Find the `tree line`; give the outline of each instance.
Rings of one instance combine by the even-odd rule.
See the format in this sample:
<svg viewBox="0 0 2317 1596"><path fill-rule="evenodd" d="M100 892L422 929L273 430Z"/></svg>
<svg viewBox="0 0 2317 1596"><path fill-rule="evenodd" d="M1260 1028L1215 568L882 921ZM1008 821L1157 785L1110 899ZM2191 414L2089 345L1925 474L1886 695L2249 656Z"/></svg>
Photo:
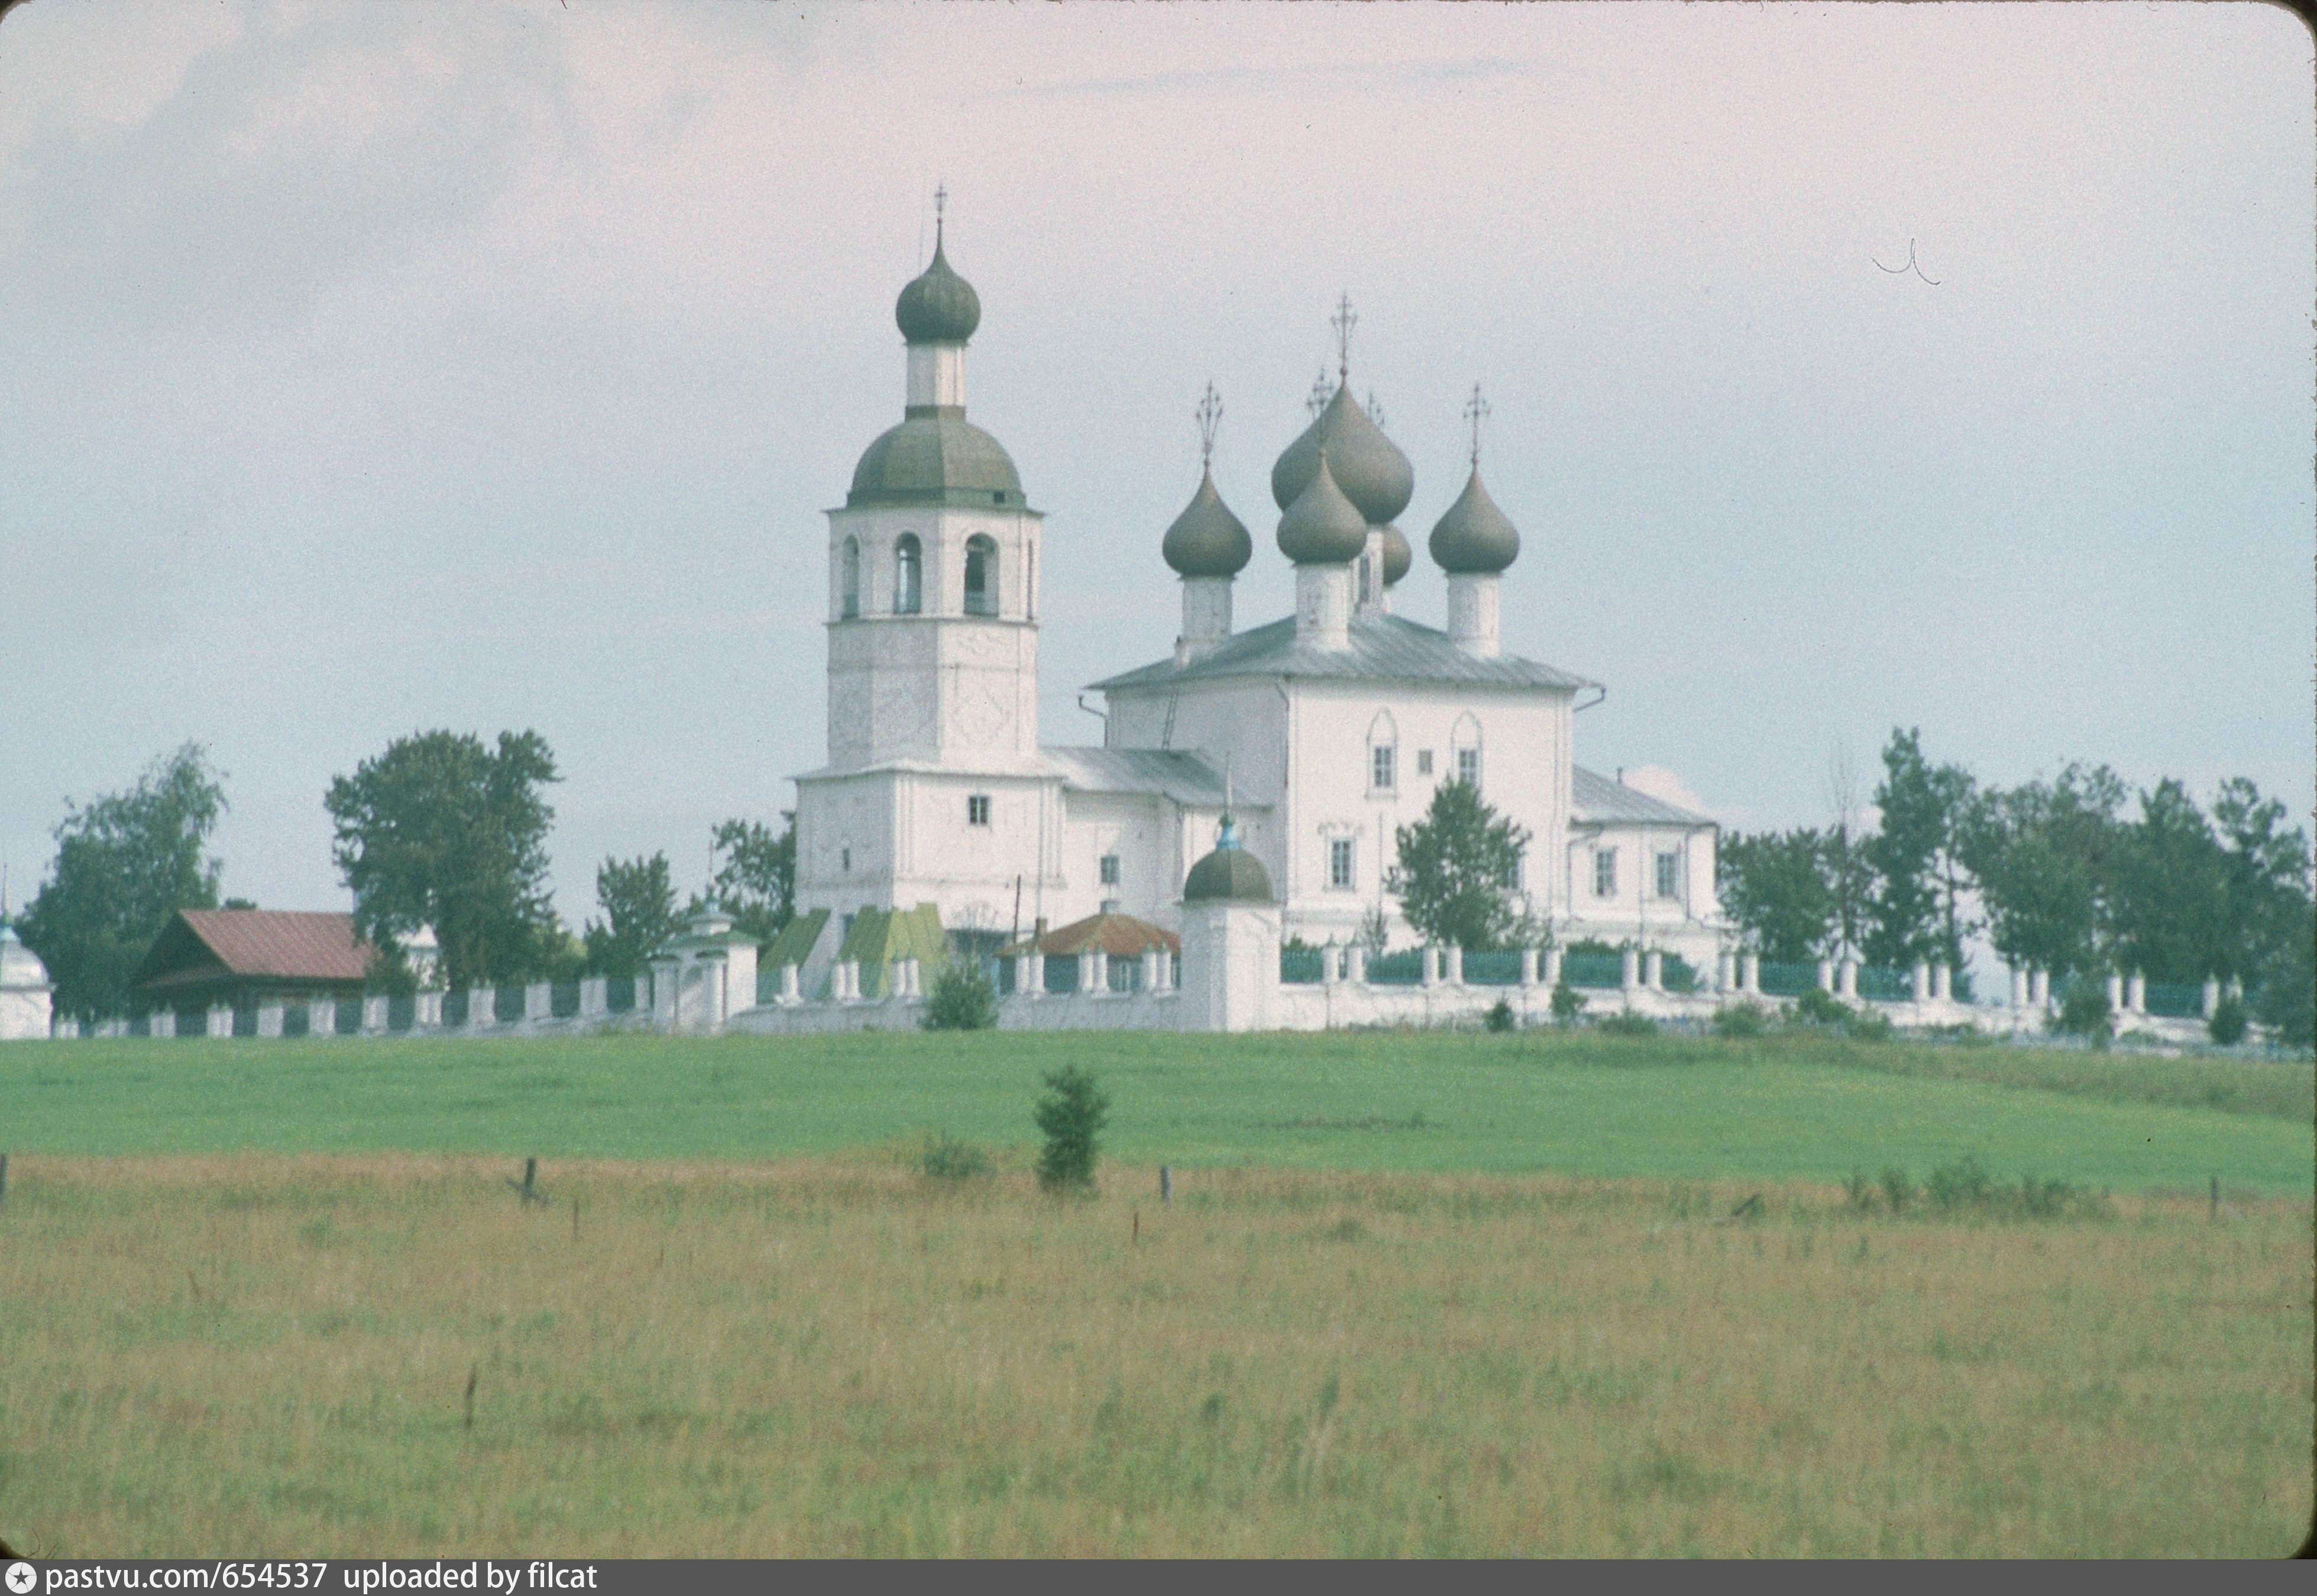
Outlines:
<svg viewBox="0 0 2317 1596"><path fill-rule="evenodd" d="M687 916L711 905L730 915L737 929L769 941L793 914L794 816L777 833L756 820L727 819L713 833L719 866L704 891L680 901L665 853L603 861L595 875L600 919L590 919L577 938L563 927L550 901L547 842L554 816L544 789L560 779L551 750L537 732L500 733L494 746L477 736L438 729L402 738L329 784L323 801L334 825L333 861L354 901L354 932L373 949L371 985L383 991L413 986L411 941L422 926L434 933L439 979L453 988L641 972L651 951L682 929ZM223 865L206 848L228 806L224 780L201 745L191 742L155 762L130 789L79 806L67 801L49 878L14 924L22 940L48 967L58 1015L91 1022L134 1012L130 977L175 911L219 907ZM225 899L222 907L255 907L246 899Z"/></svg>
<svg viewBox="0 0 2317 1596"><path fill-rule="evenodd" d="M2016 968L2043 969L2057 980L2137 972L2154 983L2239 982L2258 996L2261 1016L2306 1044L2317 975L2317 927L2309 840L2280 803L2241 777L2221 782L2208 808L2200 808L2183 783L2168 778L2134 796L2110 768L2078 763L2013 788L1982 785L1961 764L1932 764L1914 727L1892 731L1873 800L1882 816L1877 831L1856 835L1847 818L1828 828L1724 834L1718 851L1721 905L1750 948L1767 960L1796 963L1848 956L1891 968L1931 962L1962 970L1965 939L1983 931L1997 954Z"/></svg>

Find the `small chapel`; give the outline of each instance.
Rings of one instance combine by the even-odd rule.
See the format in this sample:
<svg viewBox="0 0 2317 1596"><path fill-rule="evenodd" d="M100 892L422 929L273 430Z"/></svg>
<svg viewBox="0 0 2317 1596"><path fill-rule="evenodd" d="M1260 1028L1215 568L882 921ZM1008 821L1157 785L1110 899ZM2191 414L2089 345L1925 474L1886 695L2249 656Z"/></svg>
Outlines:
<svg viewBox="0 0 2317 1596"><path fill-rule="evenodd" d="M1439 628L1396 612L1394 595L1415 555L1398 522L1416 499L1412 465L1352 396L1346 305L1339 308L1337 380L1310 425L1284 446L1270 473L1277 551L1294 567L1294 612L1241 628L1232 591L1257 541L1203 468L1184 510L1153 542L1180 586L1180 632L1150 663L1092 684L1107 709L1101 746L1044 745L1038 727L1039 553L1044 527L1006 449L967 415L966 352L982 320L979 294L950 264L938 225L931 264L900 290L894 314L906 347L904 415L861 454L842 507L828 511L828 761L796 778L796 926L767 958L794 965L802 992L823 989L855 923L937 923L952 954L982 958L1060 927L1141 925L1171 943L1185 928L1185 879L1222 838L1246 855L1289 943L1417 942L1389 887L1397 829L1423 816L1439 783L1465 780L1532 839L1515 884L1516 907L1561 946L1588 941L1676 955L1710 969L1726 941L1715 896L1715 823L1575 763L1572 718L1605 691L1587 677L1506 652L1500 642L1503 575L1521 553L1522 535L1482 485L1477 436L1463 484L1432 525L1425 549L1446 577L1446 613ZM1209 458L1216 414L1211 389L1200 416Z"/></svg>

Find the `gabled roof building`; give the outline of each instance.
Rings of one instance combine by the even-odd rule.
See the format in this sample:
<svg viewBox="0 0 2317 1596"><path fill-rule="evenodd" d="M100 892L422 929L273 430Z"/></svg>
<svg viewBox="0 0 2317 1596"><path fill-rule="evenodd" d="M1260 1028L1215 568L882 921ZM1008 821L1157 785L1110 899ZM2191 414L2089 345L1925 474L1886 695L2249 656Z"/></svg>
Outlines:
<svg viewBox="0 0 2317 1596"><path fill-rule="evenodd" d="M233 909L179 910L164 928L131 979L131 990L148 1010L191 1012L222 1004L239 1008L326 996L353 997L362 994L372 953L356 936L351 914Z"/></svg>

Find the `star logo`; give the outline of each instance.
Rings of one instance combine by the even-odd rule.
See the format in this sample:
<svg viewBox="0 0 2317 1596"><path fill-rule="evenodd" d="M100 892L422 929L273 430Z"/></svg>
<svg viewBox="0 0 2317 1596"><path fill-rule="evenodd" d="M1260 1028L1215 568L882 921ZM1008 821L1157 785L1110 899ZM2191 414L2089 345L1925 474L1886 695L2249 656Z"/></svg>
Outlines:
<svg viewBox="0 0 2317 1596"><path fill-rule="evenodd" d="M38 1576L31 1563L18 1561L10 1565L5 1572L4 1580L7 1591L14 1596L29 1596L38 1584Z"/></svg>

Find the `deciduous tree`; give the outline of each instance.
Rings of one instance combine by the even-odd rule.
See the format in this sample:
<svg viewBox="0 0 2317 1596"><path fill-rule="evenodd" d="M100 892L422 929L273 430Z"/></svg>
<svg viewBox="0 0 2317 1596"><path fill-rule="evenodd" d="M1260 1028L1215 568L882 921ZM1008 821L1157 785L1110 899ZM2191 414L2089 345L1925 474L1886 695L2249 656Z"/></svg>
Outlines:
<svg viewBox="0 0 2317 1596"><path fill-rule="evenodd" d="M1814 829L1803 828L1783 833L1729 834L1717 848L1718 896L1725 914L1740 927L1749 945L1763 958L1780 963L1807 963L1828 950L1836 933L1835 896L1827 877L1825 838Z"/></svg>
<svg viewBox="0 0 2317 1596"><path fill-rule="evenodd" d="M608 919L590 922L586 928L586 967L596 974L630 976L643 972L651 953L680 931L683 922L665 852L625 861L606 858L597 871L598 902Z"/></svg>
<svg viewBox="0 0 2317 1596"><path fill-rule="evenodd" d="M2043 969L2057 976L2101 972L2114 961L2115 907L2124 829L2117 816L2125 797L2123 784L2108 768L2070 764L2056 779L1982 794L1965 827L1964 859L1978 880L1989 918L1990 939L1999 955L2017 967Z"/></svg>
<svg viewBox="0 0 2317 1596"><path fill-rule="evenodd" d="M1470 782L1459 780L1440 784L1424 817L1395 832L1399 861L1387 880L1387 889L1400 896L1402 915L1431 943L1470 950L1501 949L1521 923L1511 901L1530 834L1525 828L1496 814Z"/></svg>
<svg viewBox="0 0 2317 1596"><path fill-rule="evenodd" d="M1880 828L1863 846L1875 882L1864 950L1867 961L1889 967L1906 967L1919 961L1963 968L1964 937L1974 929L1962 906L1973 883L1961 858L1962 834L1976 785L1969 772L1959 765L1931 766L1921 752L1919 728L1894 730L1883 755L1886 773L1874 798L1882 816Z"/></svg>
<svg viewBox="0 0 2317 1596"><path fill-rule="evenodd" d="M216 906L222 865L202 851L226 806L221 774L210 765L204 747L190 742L150 765L133 789L73 808L54 832L59 849L49 879L16 923L22 941L44 961L55 987L53 1003L59 1013L88 1021L120 1015L132 1007L127 983L174 911Z"/></svg>
<svg viewBox="0 0 2317 1596"><path fill-rule="evenodd" d="M387 958L398 959L403 941L424 924L434 928L443 981L453 988L531 979L550 970L565 951L545 887L548 861L544 843L554 814L538 790L559 779L550 749L535 732L500 733L495 751L476 736L440 730L399 739L350 776L333 779L325 803L335 825L335 860L354 896L356 931Z"/></svg>
<svg viewBox="0 0 2317 1596"><path fill-rule="evenodd" d="M711 884L711 896L719 908L731 916L736 929L769 942L793 917L796 839L793 811L783 811L783 830L777 834L762 823L732 818L715 826L713 843L722 861Z"/></svg>

